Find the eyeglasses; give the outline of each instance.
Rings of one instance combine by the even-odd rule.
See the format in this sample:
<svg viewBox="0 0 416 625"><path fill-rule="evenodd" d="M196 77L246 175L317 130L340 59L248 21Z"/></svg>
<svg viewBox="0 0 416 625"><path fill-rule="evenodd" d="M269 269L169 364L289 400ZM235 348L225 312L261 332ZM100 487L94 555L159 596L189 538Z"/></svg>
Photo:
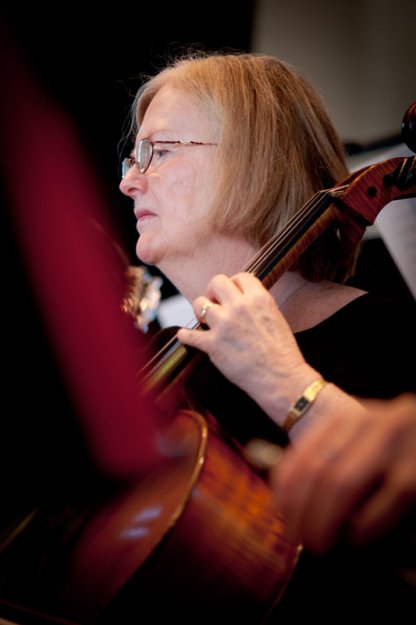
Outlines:
<svg viewBox="0 0 416 625"><path fill-rule="evenodd" d="M213 143L190 141L152 141L146 138L139 141L135 149L135 155L123 159L122 164L122 179L127 175L134 165L137 167L140 173L145 173L149 167L152 161L154 153L154 144L169 145L190 146L213 146L218 144Z"/></svg>

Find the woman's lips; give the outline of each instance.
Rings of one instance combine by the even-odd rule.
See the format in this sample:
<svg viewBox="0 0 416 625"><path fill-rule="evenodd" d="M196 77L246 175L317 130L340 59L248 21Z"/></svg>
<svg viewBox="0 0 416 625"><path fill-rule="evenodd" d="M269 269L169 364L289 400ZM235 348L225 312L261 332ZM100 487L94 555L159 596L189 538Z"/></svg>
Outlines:
<svg viewBox="0 0 416 625"><path fill-rule="evenodd" d="M156 214L151 211L144 209L133 212L138 222L139 221L155 216L155 215Z"/></svg>

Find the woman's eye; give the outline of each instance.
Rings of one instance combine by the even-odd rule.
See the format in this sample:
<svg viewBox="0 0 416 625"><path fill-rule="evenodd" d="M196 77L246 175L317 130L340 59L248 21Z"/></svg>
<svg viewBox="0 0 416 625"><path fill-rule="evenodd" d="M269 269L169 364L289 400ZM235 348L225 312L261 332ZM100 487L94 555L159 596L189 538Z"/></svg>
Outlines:
<svg viewBox="0 0 416 625"><path fill-rule="evenodd" d="M154 152L153 158L155 159L159 159L164 157L164 156L170 151L164 148L154 148L153 152Z"/></svg>

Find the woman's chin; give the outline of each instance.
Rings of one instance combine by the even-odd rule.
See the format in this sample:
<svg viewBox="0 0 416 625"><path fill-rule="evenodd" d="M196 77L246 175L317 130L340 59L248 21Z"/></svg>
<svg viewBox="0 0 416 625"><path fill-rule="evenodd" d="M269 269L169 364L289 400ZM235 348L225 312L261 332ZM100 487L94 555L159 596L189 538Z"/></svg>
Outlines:
<svg viewBox="0 0 416 625"><path fill-rule="evenodd" d="M138 240L136 247L136 254L139 259L144 263L150 265L157 265L162 259L164 255L162 251L149 240L148 241L146 235L141 235Z"/></svg>

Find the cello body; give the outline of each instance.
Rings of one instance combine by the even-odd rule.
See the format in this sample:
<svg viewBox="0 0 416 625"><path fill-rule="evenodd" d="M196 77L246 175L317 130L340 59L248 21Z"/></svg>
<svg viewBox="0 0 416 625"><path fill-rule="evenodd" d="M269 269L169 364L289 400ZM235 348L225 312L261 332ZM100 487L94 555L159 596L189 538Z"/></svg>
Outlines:
<svg viewBox="0 0 416 625"><path fill-rule="evenodd" d="M28 623L75 623L80 624L139 623L148 613L158 623L170 618L185 623L208 623L215 619L232 618L241 623L261 623L281 596L295 567L301 547L290 541L271 491L262 476L254 471L239 450L223 440L211 416L203 417L193 410L183 410L177 414L170 431L163 437L161 463L135 483L105 498L86 513L78 525L70 515L64 522L59 518L59 539L49 520L49 532L55 547L33 556L37 562L27 588L12 577L0 601L9 616L21 621L23 615L30 616ZM24 567L44 540L39 541L39 531L45 537L45 525L38 522L38 530L24 532L14 548L17 559Z"/></svg>

